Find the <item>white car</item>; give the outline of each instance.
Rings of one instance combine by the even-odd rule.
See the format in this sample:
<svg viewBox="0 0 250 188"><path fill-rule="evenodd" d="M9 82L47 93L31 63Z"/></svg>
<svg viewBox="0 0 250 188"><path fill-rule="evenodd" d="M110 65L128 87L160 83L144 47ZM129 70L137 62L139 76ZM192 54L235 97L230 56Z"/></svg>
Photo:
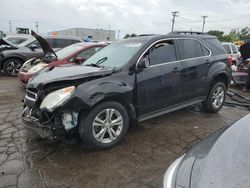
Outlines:
<svg viewBox="0 0 250 188"><path fill-rule="evenodd" d="M232 56L232 62L237 64L239 60L240 56L240 54L236 45L232 43L228 42L223 42L222 44L223 46L226 50L228 54Z"/></svg>

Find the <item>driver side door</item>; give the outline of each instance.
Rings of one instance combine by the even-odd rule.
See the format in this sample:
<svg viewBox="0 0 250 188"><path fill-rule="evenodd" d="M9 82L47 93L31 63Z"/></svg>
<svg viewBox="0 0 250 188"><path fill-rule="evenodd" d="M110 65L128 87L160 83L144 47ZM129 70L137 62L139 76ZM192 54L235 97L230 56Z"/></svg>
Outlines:
<svg viewBox="0 0 250 188"><path fill-rule="evenodd" d="M176 103L174 100L175 96L181 94L181 88L179 88L181 81L179 73L182 69L181 64L177 61L175 44L175 40L164 40L153 45L149 50L145 52L142 58L148 58L150 66L141 70L137 70L137 76L136 74L137 82L138 101L139 111L139 116L157 111L172 105Z"/></svg>

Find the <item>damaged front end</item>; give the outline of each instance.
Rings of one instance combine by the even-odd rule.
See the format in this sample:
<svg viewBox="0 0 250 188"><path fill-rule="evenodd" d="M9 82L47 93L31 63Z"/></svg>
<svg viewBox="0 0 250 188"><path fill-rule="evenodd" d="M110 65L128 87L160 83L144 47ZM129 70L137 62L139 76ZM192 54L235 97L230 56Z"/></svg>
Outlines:
<svg viewBox="0 0 250 188"><path fill-rule="evenodd" d="M43 138L52 139L59 139L64 138L69 135L74 134L77 132L76 128L78 124L78 116L79 112L77 108L70 108L72 102L75 103L74 99L72 97L75 91L75 86L70 86L60 89L58 89L46 95L46 92L41 90L37 91L36 89L27 89L27 91L24 100L24 109L22 113L22 117L23 125L27 128L32 130ZM67 108L63 108L63 106L67 106Z"/></svg>

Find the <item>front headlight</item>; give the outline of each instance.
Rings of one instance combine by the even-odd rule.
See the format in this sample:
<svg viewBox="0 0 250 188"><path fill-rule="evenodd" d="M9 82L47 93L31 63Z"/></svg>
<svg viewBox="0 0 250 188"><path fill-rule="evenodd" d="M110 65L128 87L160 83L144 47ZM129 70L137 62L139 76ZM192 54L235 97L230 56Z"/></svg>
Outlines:
<svg viewBox="0 0 250 188"><path fill-rule="evenodd" d="M177 168L178 168L183 158L184 158L185 154L184 155L175 160L169 167L166 172L164 176L163 184L163 188L173 188L175 183L174 180L175 182L175 176L177 172Z"/></svg>
<svg viewBox="0 0 250 188"><path fill-rule="evenodd" d="M28 72L31 73L35 73L39 71L43 68L47 66L47 64L40 63L40 64L35 65L34 67L30 68Z"/></svg>
<svg viewBox="0 0 250 188"><path fill-rule="evenodd" d="M40 106L40 109L45 109L49 111L49 112L53 112L55 108L59 106L69 99L74 92L75 90L75 86L72 86L68 87L61 89L55 91L50 93L45 97Z"/></svg>

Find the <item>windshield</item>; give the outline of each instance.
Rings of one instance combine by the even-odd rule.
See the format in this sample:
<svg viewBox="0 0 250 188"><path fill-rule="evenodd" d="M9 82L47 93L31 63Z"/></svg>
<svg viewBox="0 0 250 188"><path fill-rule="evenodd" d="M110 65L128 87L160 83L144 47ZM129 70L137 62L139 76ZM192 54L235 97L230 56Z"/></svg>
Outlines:
<svg viewBox="0 0 250 188"><path fill-rule="evenodd" d="M84 65L97 64L98 64L106 68L118 68L124 66L138 51L143 45L142 46L142 41L138 42L139 41L124 40L123 41L115 42L106 47L101 50L84 62Z"/></svg>
<svg viewBox="0 0 250 188"><path fill-rule="evenodd" d="M56 52L56 54L58 58L58 59L62 59L69 56L70 55L74 53L83 48L81 45L77 44L73 44L73 45L68 46Z"/></svg>

